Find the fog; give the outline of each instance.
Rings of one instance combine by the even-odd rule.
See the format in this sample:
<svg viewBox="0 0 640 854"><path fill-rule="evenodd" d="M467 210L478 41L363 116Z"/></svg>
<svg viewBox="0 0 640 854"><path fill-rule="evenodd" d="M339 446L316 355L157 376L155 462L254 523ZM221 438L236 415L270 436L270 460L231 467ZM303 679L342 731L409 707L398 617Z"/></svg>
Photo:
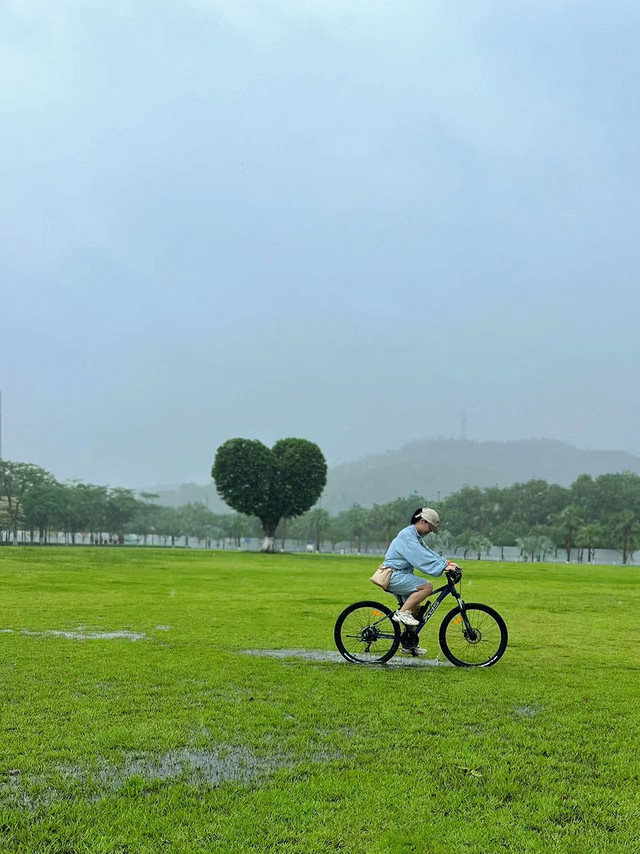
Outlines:
<svg viewBox="0 0 640 854"><path fill-rule="evenodd" d="M461 435L464 411L468 439L556 438L586 448L619 449L640 454L638 233L638 90L640 6L624 0L440 0L219 0L91 0L11 0L0 5L0 351L4 458L38 463L61 477L135 487L191 480L206 482L216 447L230 437L304 437L317 442L332 465L425 437Z"/></svg>

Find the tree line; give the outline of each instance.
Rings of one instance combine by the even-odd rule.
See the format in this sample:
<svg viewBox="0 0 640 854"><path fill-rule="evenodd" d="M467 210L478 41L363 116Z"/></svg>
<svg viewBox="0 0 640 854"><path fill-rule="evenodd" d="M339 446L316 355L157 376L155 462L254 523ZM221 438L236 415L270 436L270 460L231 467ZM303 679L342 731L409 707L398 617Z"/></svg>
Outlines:
<svg viewBox="0 0 640 854"><path fill-rule="evenodd" d="M640 545L640 476L625 472L598 476L582 475L568 488L536 479L506 487L466 487L435 503L417 494L368 508L357 505L332 516L319 505L293 519L282 518L273 533L276 547L283 547L284 539L311 544L320 552L323 543L359 552L382 552L399 529L407 525L413 510L428 503L439 511L443 525L439 536L430 535L430 545L448 555L481 558L493 547L517 546L526 558L538 561L558 551L570 559L573 550L578 550L580 559L591 560L596 549L616 549L625 564ZM239 546L245 537L261 537L265 528L259 518L238 513L217 514L197 502L174 508L156 504L156 494L77 482L59 483L52 474L33 464L0 460L0 542L24 541L45 543L52 532L64 534L66 543L122 543L126 534L136 534L149 544L171 544L184 537L188 545L192 537L210 547L229 541Z"/></svg>

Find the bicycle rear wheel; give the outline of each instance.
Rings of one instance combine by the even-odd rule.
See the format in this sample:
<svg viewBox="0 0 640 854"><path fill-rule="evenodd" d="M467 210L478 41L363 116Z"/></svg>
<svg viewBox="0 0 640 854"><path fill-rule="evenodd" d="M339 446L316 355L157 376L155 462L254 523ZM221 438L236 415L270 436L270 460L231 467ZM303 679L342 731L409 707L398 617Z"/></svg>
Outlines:
<svg viewBox="0 0 640 854"><path fill-rule="evenodd" d="M389 660L396 652L400 643L401 630L399 625L390 619L394 612L382 604L372 601L362 601L349 606L340 614L335 625L334 638L338 650L347 661L358 663L383 663Z"/></svg>
<svg viewBox="0 0 640 854"><path fill-rule="evenodd" d="M459 606L453 609L445 616L440 627L439 640L441 648L447 659L457 666L472 667L485 667L493 665L502 657L508 642L508 634L505 622L495 610L486 605L475 603L469 603L464 606L472 631L467 629Z"/></svg>

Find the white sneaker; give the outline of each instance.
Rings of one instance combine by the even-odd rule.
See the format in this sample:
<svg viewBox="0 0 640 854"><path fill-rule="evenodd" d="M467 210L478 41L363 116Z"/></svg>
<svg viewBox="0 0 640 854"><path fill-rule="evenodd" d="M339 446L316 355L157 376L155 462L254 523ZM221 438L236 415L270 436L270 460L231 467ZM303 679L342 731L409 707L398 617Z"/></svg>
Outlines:
<svg viewBox="0 0 640 854"><path fill-rule="evenodd" d="M423 648L418 645L414 647L409 649L402 647L400 649L401 654L409 655L414 656L412 655L421 656L427 654L427 650Z"/></svg>
<svg viewBox="0 0 640 854"><path fill-rule="evenodd" d="M409 626L414 626L419 625L419 621L414 618L410 612L403 612L398 610L392 615L392 619L397 622L402 623Z"/></svg>

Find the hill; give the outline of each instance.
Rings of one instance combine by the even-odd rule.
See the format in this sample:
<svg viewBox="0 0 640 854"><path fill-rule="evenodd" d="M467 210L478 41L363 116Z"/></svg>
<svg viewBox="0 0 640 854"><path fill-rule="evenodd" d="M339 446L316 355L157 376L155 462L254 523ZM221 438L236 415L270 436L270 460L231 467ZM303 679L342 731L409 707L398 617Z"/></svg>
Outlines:
<svg viewBox="0 0 640 854"><path fill-rule="evenodd" d="M541 478L567 487L581 474L600 475L628 470L640 475L640 458L626 452L582 450L556 440L536 439L507 442L478 442L466 440L434 439L411 442L400 449L371 456L359 461L338 466L330 470L322 506L333 514L358 502L366 507L376 503L383 503L414 492L435 501L467 485L486 487L494 485L505 486L535 478Z"/></svg>
<svg viewBox="0 0 640 854"><path fill-rule="evenodd" d="M581 474L600 475L628 470L640 475L640 457L621 451L582 450L556 440L534 439L508 442L443 439L418 440L397 449L331 468L321 505L333 514L358 503L364 506L383 503L413 493L421 494L434 502L466 485L485 487L494 485L505 486L535 478L541 478L567 487ZM189 484L173 487L163 486L152 491L159 493L158 504L177 506L190 502L202 502L215 512L230 512L229 508L217 495L214 484Z"/></svg>

